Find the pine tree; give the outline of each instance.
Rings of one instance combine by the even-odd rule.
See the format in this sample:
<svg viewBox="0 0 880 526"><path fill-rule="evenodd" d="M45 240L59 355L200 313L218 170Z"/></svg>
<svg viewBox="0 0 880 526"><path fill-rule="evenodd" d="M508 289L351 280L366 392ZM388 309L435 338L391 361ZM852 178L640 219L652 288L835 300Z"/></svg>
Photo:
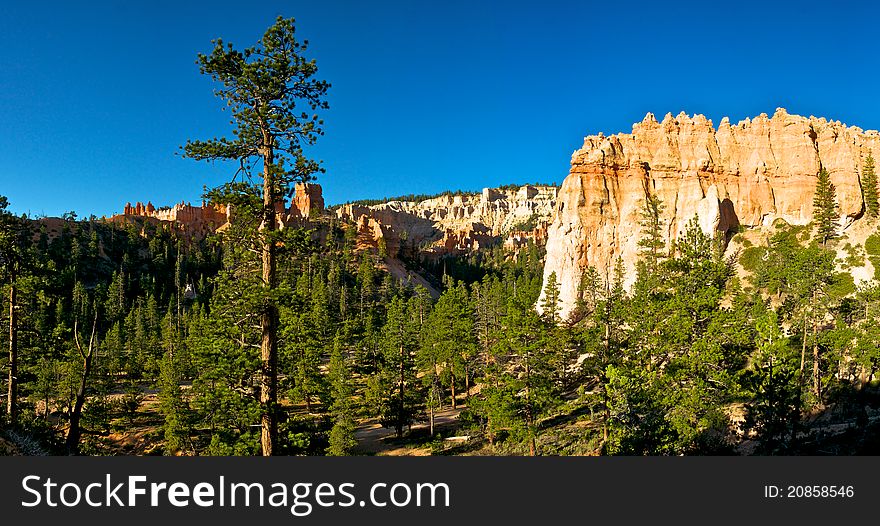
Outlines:
<svg viewBox="0 0 880 526"><path fill-rule="evenodd" d="M762 265L756 270L753 282L767 292L785 301L787 308L779 312L787 314L786 322L801 333L800 364L797 379L802 390L807 380L806 370L808 345L812 344L813 356L813 394L817 401L820 393L819 327L832 305L831 290L840 277L834 272L836 255L834 251L816 245L802 246L796 234L788 229L780 231L772 237Z"/></svg>
<svg viewBox="0 0 880 526"><path fill-rule="evenodd" d="M288 377L292 384L291 394L294 400L305 402L307 411L312 413L314 401L325 399L328 387L326 379L321 372L321 365L327 360L326 351L332 344L332 326L328 304L327 289L321 276L316 276L311 282L303 277L308 275L303 272L297 280L298 285L306 283L298 292L301 301L292 308L284 305L280 311L283 358L290 368ZM301 307L308 306L308 311Z"/></svg>
<svg viewBox="0 0 880 526"><path fill-rule="evenodd" d="M8 318L8 336L9 366L7 400L7 418L14 424L18 419L18 399L19 373L18 369L19 355L18 315L19 301L18 295L21 278L25 271L28 249L33 238L27 221L7 211L8 201L6 197L0 195L0 279L7 284L8 290L9 311Z"/></svg>
<svg viewBox="0 0 880 526"><path fill-rule="evenodd" d="M557 276L554 270L548 277L544 289L544 298L541 304L542 314L549 324L554 325L558 324L560 321L559 313L561 309L559 303L560 289L557 280Z"/></svg>
<svg viewBox="0 0 880 526"><path fill-rule="evenodd" d="M597 378L598 382L597 392L602 411L603 444L607 444L609 437L610 406L607 371L610 366L620 363L623 358L626 335L624 327L626 321L627 297L623 286L624 270L622 258L618 258L612 275L603 280L597 274L589 273L589 278L585 286L585 296L593 307L589 310L590 315L576 331L575 339L580 341L581 351L589 357L584 360L582 367L589 375Z"/></svg>
<svg viewBox="0 0 880 526"><path fill-rule="evenodd" d="M193 380L191 401L196 425L205 430L210 437L210 444L205 451L212 455L251 455L261 452L261 433L254 427L262 421L259 392L260 356L256 351L260 344L260 280L251 270L257 263L248 257L248 251L229 246L224 267L213 280L214 294L210 307L191 319L187 341L196 374Z"/></svg>
<svg viewBox="0 0 880 526"><path fill-rule="evenodd" d="M665 247L665 242L663 234L663 223L662 216L665 206L658 197L647 194L639 214L640 216L641 237L638 242L643 260L646 264L649 271L655 271L662 256L662 252Z"/></svg>
<svg viewBox="0 0 880 526"><path fill-rule="evenodd" d="M875 172L875 161L870 152L863 164L862 177L861 181L867 216L873 219L877 218L880 213L880 201L878 201L878 184L877 175Z"/></svg>
<svg viewBox="0 0 880 526"><path fill-rule="evenodd" d="M165 354L160 363L159 392L160 411L164 417L165 452L172 455L182 452L190 445L191 424L188 406L180 386L181 375L173 353L169 350Z"/></svg>
<svg viewBox="0 0 880 526"><path fill-rule="evenodd" d="M593 266L589 266L584 272L579 283L577 293L577 298L574 310L570 318L572 323L576 324L594 312L598 303L603 286L601 277L597 269Z"/></svg>
<svg viewBox="0 0 880 526"><path fill-rule="evenodd" d="M814 222L816 226L818 236L823 246L837 235L838 206L835 194L836 190L826 169L823 167L817 176L817 182L813 201L814 211Z"/></svg>
<svg viewBox="0 0 880 526"><path fill-rule="evenodd" d="M270 456L277 452L279 410L277 398L278 370L278 309L274 291L277 287L277 251L278 245L276 209L283 201L283 196L295 181L305 181L321 170L319 164L305 156L304 147L312 145L323 132L323 121L314 113L309 115L305 112L328 108L325 96L330 84L316 78L317 64L304 57L308 42L296 40L294 20L279 17L256 45L239 52L218 38L210 55L198 54L199 69L223 86L215 92L231 109L235 129L233 139L224 138L205 141L188 141L184 148L185 156L199 160L233 160L244 169L259 161L261 168L262 189L249 184L229 184L213 195L224 194L230 201L235 193L253 202L249 210L257 221L253 233L259 240L263 301L260 308L261 352L261 447L263 455Z"/></svg>
<svg viewBox="0 0 880 526"><path fill-rule="evenodd" d="M426 352L433 355L433 360L440 365L440 376L449 385L452 409L457 408L457 387L460 381L464 380L466 392L469 393L471 363L476 355L476 346L473 315L467 290L462 282L453 283L442 293L428 319L424 342Z"/></svg>
<svg viewBox="0 0 880 526"><path fill-rule="evenodd" d="M384 424L394 428L398 437L402 437L404 427L410 426L414 421L421 398L416 386L415 353L418 348L418 328L415 317L416 313L408 301L400 297L394 297L389 305L387 319L382 329L383 367L379 370L377 386L381 386L382 392L376 393L381 405L377 408Z"/></svg>
<svg viewBox="0 0 880 526"><path fill-rule="evenodd" d="M768 311L756 320L757 352L753 360L754 374L748 378L754 393L751 402L745 405L746 413L742 428L748 432L754 431L759 445L759 452L765 454L778 454L783 453L792 446L800 411L800 397L797 391L797 354L779 325L776 312Z"/></svg>
<svg viewBox="0 0 880 526"><path fill-rule="evenodd" d="M514 408L499 408L499 413L505 413L512 409L516 417L516 426L525 436L531 457L538 454L537 441L539 417L558 400L551 381L552 369L545 346L545 341L539 336L545 333L546 326L529 303L522 302L523 298L514 296L509 300L507 312L503 322L503 331L504 337L501 343L508 369L503 378L505 387L496 391L498 395L506 391L516 392Z"/></svg>
<svg viewBox="0 0 880 526"><path fill-rule="evenodd" d="M329 436L329 445L326 452L331 456L344 456L349 455L357 444L355 436L356 423L355 419L354 390L351 375L351 370L347 365L342 346L342 335L338 334L330 358L328 374L332 402L330 406L330 416L333 423Z"/></svg>

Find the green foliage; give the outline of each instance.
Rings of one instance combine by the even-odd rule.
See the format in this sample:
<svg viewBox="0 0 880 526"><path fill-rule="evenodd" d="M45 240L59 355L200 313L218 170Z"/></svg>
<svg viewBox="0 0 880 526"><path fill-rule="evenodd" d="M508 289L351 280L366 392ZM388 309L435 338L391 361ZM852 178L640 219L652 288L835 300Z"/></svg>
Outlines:
<svg viewBox="0 0 880 526"><path fill-rule="evenodd" d="M632 298L623 302L626 322L622 320L604 324L608 347L623 348L598 361L595 370L603 386L603 405L606 409L609 435L605 448L610 453L639 454L717 452L729 448L729 420L722 408L736 397L739 390L736 372L744 365L751 334L742 324L746 302L736 301L733 309L721 306L731 294L737 297L731 261L723 259L714 241L703 233L694 218L676 244L674 253L660 264L649 280L638 278L643 285L635 289ZM640 266L639 272L647 272L647 266Z"/></svg>
<svg viewBox="0 0 880 526"><path fill-rule="evenodd" d="M787 452L793 446L800 414L800 395L797 382L798 368L798 355L796 349L784 335L776 315L773 311L769 311L756 320L757 348L751 368L744 380L749 389L753 392L752 399L745 407L745 417L742 426L746 433L754 432L759 445L759 452L765 454L775 454Z"/></svg>
<svg viewBox="0 0 880 526"><path fill-rule="evenodd" d="M344 456L349 455L357 444L354 433L356 428L354 399L355 391L352 384L351 371L343 354L341 342L342 336L340 333L337 337L330 359L328 373L331 390L332 403L330 407L330 413L333 425L329 435L329 445L326 452L328 456Z"/></svg>
<svg viewBox="0 0 880 526"><path fill-rule="evenodd" d="M68 423L84 370L73 336L97 314L96 335L100 351L86 385L81 452L99 454L130 452L101 433L143 432L152 451L168 454L252 455L260 452L261 317L268 303L278 307L279 451L284 454L350 455L358 450L359 427L380 423L401 437L389 442L446 455L467 450L497 454L730 454L748 438L762 454L803 453L809 432L852 406L852 420L867 425L867 404L850 402L880 371L880 294L875 283L855 285L851 274L838 272L835 252L809 239L810 230L780 222L765 246L746 246L738 260L751 274L744 291L731 261L693 219L667 250L661 202L645 202L640 259L631 291L621 259L610 268L588 267L579 284L564 283L551 271L544 280L543 251L533 243L513 253L498 245L464 256L417 263L438 294L388 275L374 252L357 250L354 226L318 219L309 231L290 227L269 236L277 245L277 287L267 291L260 276L262 239L254 236L262 203L259 188L249 183L212 192L217 200L236 203L231 223L221 235L202 240L144 223L126 225L70 220L55 237L40 231L39 222L21 243L32 263L19 277L22 357L20 426L27 426L53 452ZM559 299L566 287L578 287L575 309L563 318ZM472 435L468 445L449 447L440 438L455 433ZM880 238L872 236L864 247L872 261L880 257ZM458 420L435 419L453 405L463 409ZM845 265L857 263L861 250L847 244ZM159 405L144 403L145 392L158 390ZM428 423L434 437L419 429L406 430L418 422ZM806 413L835 407L815 422ZM741 409L744 419L738 430L731 417Z"/></svg>
<svg viewBox="0 0 880 526"><path fill-rule="evenodd" d="M263 158L265 148L273 148L273 156L264 168L277 188L285 188L295 180L305 180L319 170L319 165L304 156L303 147L314 144L323 131L323 122L316 113L308 114L306 110L316 111L329 108L324 98L330 86L326 81L316 79L317 66L315 61L304 58L308 43L296 39L294 20L278 17L275 23L266 32L258 44L240 51L219 39L213 41L214 47L210 55L198 54L198 62L201 73L208 75L221 86L215 93L227 103L234 126L231 139L224 138L201 141L188 141L183 149L186 156L199 160L229 159L240 161L243 168L248 172L253 158Z"/></svg>
<svg viewBox="0 0 880 526"><path fill-rule="evenodd" d="M871 235L866 239L864 248L866 253L871 256L880 256L880 235L875 233Z"/></svg>
<svg viewBox="0 0 880 526"><path fill-rule="evenodd" d="M865 206L868 217L876 219L880 213L880 201L878 201L878 184L877 175L875 171L875 162L873 156L869 153L864 162L862 172L861 183Z"/></svg>
<svg viewBox="0 0 880 526"><path fill-rule="evenodd" d="M457 190L453 191L446 191L434 194L409 194L378 199L361 199L348 201L337 206L343 206L351 204L365 206L370 206L394 201L418 203L431 199L447 196L474 196L480 193L476 191L470 191Z"/></svg>
<svg viewBox="0 0 880 526"><path fill-rule="evenodd" d="M533 213L532 215L525 219L519 222L512 226L510 230L515 231L530 231L535 229L538 225L539 216L537 213Z"/></svg>
<svg viewBox="0 0 880 526"><path fill-rule="evenodd" d="M192 449L191 437L192 433L191 412L180 385L182 380L178 364L171 352L166 352L160 365L159 394L160 410L164 417L164 424L165 450L166 454L177 454Z"/></svg>
<svg viewBox="0 0 880 526"><path fill-rule="evenodd" d="M753 272L757 270L766 254L766 249L763 247L751 246L746 248L740 253L739 262L745 270Z"/></svg>
<svg viewBox="0 0 880 526"><path fill-rule="evenodd" d="M277 227L277 209L295 182L307 181L324 169L305 154L305 148L314 145L323 132L323 122L316 112L329 108L325 98L330 83L317 79L317 63L305 57L307 41L297 41L294 20L279 16L257 44L241 51L217 38L209 55L199 54L197 60L202 74L208 75L221 87L214 92L231 112L232 138L188 141L183 148L185 157L206 161L235 160L248 182L230 182L207 194L213 201L232 206L235 227L226 237L226 242L238 244L237 249L229 251L233 256L249 249L261 253L259 272L254 268L247 269L255 276L261 276L255 287L248 287L245 301L250 303L245 320L260 327L259 403L261 415L261 445L263 455L273 455L283 449L279 443L278 363L279 307L281 289L278 285L277 264L278 252L298 248L297 236ZM323 388L316 371L321 352L307 345L294 350L298 356L294 377L295 396L303 397L310 410L312 396ZM303 316L294 309L289 326L303 322ZM245 334L240 334L241 347L250 345ZM251 183L255 174L261 181L259 187ZM257 164L262 168L259 174L252 173ZM307 343L316 340L309 335ZM248 320L255 315L258 321Z"/></svg>
<svg viewBox="0 0 880 526"><path fill-rule="evenodd" d="M610 406L610 438L606 446L608 454L642 455L653 454L667 454L675 452L674 444L677 438L674 430L667 417L657 373L637 368L628 369L610 366L605 373L608 379L607 388L609 392Z"/></svg>
<svg viewBox="0 0 880 526"><path fill-rule="evenodd" d="M865 265L865 254L860 244L852 245L850 243L846 243L843 250L847 253L847 257L843 260L843 268L848 269L854 267L860 267Z"/></svg>
<svg viewBox="0 0 880 526"><path fill-rule="evenodd" d="M556 325L560 320L559 314L560 310L559 301L560 289L555 270L548 277L544 286L544 298L541 304L543 315L551 325Z"/></svg>
<svg viewBox="0 0 880 526"><path fill-rule="evenodd" d="M856 287L852 275L847 273L835 273L832 281L827 290L828 295L833 298L843 298L853 294L856 292Z"/></svg>
<svg viewBox="0 0 880 526"><path fill-rule="evenodd" d="M819 241L824 245L829 240L837 237L838 204L836 198L836 190L826 169L823 167L817 175L817 180L813 203L814 210L813 221L816 226Z"/></svg>
<svg viewBox="0 0 880 526"><path fill-rule="evenodd" d="M395 429L398 437L403 437L404 427L410 427L416 418L421 399L417 386L415 366L415 353L418 349L420 328L418 314L415 304L398 296L393 298L388 308L387 318L382 330L382 358L381 365L374 379L374 394L373 398L375 405L372 409L381 419L384 424Z"/></svg>
<svg viewBox="0 0 880 526"><path fill-rule="evenodd" d="M660 199L655 196L647 195L640 212L641 237L638 242L641 252L640 252L649 269L656 269L658 263L662 255L662 252L665 247L665 240L663 234L663 223L662 216L665 206Z"/></svg>
<svg viewBox="0 0 880 526"><path fill-rule="evenodd" d="M749 239L745 237L741 234L737 234L732 240L732 242L738 242L746 249L754 246L753 242Z"/></svg>
<svg viewBox="0 0 880 526"><path fill-rule="evenodd" d="M458 282L450 285L442 294L427 317L420 351L419 362L431 379L432 386L434 381L448 386L451 406L455 407L457 403L456 390L464 383L468 382L477 348L469 295L464 283Z"/></svg>
<svg viewBox="0 0 880 526"><path fill-rule="evenodd" d="M873 279L876 281L880 281L880 256L869 256L868 259L874 269L874 274Z"/></svg>

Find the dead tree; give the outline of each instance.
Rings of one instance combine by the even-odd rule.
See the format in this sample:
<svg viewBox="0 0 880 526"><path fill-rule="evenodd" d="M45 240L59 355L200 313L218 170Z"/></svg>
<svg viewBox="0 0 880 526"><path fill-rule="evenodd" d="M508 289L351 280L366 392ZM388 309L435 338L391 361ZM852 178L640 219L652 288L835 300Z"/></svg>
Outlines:
<svg viewBox="0 0 880 526"><path fill-rule="evenodd" d="M70 425L66 439L66 450L69 455L75 455L78 453L81 434L80 419L81 421L82 410L85 400L86 387L91 370L94 350L97 322L97 312L94 318L92 330L87 349L84 350L79 339L78 326L76 320L74 323L74 339L76 347L82 359L83 367L79 386L73 406L69 414L70 421Z"/></svg>

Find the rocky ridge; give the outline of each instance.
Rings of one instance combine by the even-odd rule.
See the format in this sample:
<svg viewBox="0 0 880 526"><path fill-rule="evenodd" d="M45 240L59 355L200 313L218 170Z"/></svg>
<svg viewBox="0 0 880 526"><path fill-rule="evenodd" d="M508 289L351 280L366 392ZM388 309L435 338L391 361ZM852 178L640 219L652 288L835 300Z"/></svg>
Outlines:
<svg viewBox="0 0 880 526"><path fill-rule="evenodd" d="M430 257L465 254L501 241L512 249L525 244L531 239L543 244L555 206L558 187L525 185L516 189L485 189L477 194L444 195L420 201L391 201L375 205L345 204L336 209L337 218L355 223L358 229L359 245L377 247L383 243L389 255L396 255L409 251Z"/></svg>
<svg viewBox="0 0 880 526"><path fill-rule="evenodd" d="M721 233L728 239L742 228L767 229L777 218L798 226L811 222L813 210L812 202L817 174L822 166L830 173L840 207L840 227L855 242L863 242L869 230L860 224L864 209L860 173L865 157L880 146L880 133L820 118L791 115L779 107L771 118L765 114L733 124L725 117L716 128L704 115L668 114L659 122L650 113L629 132L606 137L602 134L585 137L583 146L572 154L570 172L560 190L552 223L548 229L547 252L544 280L554 271L561 285L560 296L563 314L569 313L575 305L578 285L585 269L591 265L604 272L620 255L626 268L628 283L633 282L640 234L639 212L647 195L658 197L665 205L663 217L668 243L672 244L695 215L705 233Z"/></svg>
<svg viewBox="0 0 880 526"><path fill-rule="evenodd" d="M121 213L110 218L115 221L123 221L127 218L138 217L148 218L172 224L178 228L191 231L214 231L222 228L228 223L231 211L230 207L223 205L207 204L203 201L197 208L190 203L182 202L170 207L156 208L150 201L145 205L138 201L134 206L129 201ZM297 183L294 188L294 195L288 208L283 203L277 208L279 224L284 225L294 224L324 214L324 204L321 185L312 183Z"/></svg>

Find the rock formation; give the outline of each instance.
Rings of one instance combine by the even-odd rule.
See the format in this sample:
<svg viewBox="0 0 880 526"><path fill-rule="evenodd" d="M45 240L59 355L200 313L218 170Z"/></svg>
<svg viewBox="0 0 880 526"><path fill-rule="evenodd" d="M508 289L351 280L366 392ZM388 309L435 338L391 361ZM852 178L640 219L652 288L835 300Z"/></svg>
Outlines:
<svg viewBox="0 0 880 526"><path fill-rule="evenodd" d="M812 201L817 173L822 166L829 172L836 189L842 229L849 229L862 216L864 208L860 182L861 163L871 150L880 151L880 134L826 119L791 115L781 108L770 118L765 114L733 124L725 117L716 128L702 115L669 114L659 123L650 112L643 121L634 125L631 134L585 136L583 147L572 154L570 173L561 187L553 221L549 228L544 280L554 271L561 284L562 314L569 313L575 304L578 285L585 269L591 265L603 272L621 255L626 267L628 282L633 282L640 235L639 212L647 195L657 196L665 206L663 217L668 243L672 243L695 215L706 233L734 234L739 228L765 228L779 217L791 224L807 224L813 216Z"/></svg>
<svg viewBox="0 0 880 526"><path fill-rule="evenodd" d="M182 202L171 207L155 208L150 201L145 205L138 201L133 207L130 202L125 205L122 216L116 216L110 219L130 217L148 217L162 221L174 223L185 229L198 230L215 230L227 222L228 218L227 210L225 206L208 205L203 202L201 206L197 207L193 206L189 203Z"/></svg>
<svg viewBox="0 0 880 526"><path fill-rule="evenodd" d="M320 216L324 210L324 200L322 194L322 188L319 184L307 183L296 183L294 191L294 197L289 210L290 216L299 218L308 219L309 217Z"/></svg>
<svg viewBox="0 0 880 526"><path fill-rule="evenodd" d="M203 202L200 207L193 206L189 203L182 202L170 207L156 208L150 201L145 205L139 201L133 206L130 202L125 205L123 214L115 216L111 219L121 220L127 217L147 217L174 224L179 227L185 229L204 231L212 231L222 228L229 220L230 208L223 205L211 205ZM298 224L311 217L319 216L324 213L324 204L321 185L310 183L296 183L294 197L289 210L282 201L275 207L281 225L292 224Z"/></svg>
<svg viewBox="0 0 880 526"><path fill-rule="evenodd" d="M430 256L465 254L497 242L504 242L513 247L523 245L529 237L541 242L547 237L542 233L546 231L555 206L557 187L527 185L514 189L485 189L479 194L444 195L420 201L391 201L375 205L345 204L336 209L338 218L356 223L358 230L358 243L363 246L378 246L382 239L389 254L395 255L408 250Z"/></svg>

